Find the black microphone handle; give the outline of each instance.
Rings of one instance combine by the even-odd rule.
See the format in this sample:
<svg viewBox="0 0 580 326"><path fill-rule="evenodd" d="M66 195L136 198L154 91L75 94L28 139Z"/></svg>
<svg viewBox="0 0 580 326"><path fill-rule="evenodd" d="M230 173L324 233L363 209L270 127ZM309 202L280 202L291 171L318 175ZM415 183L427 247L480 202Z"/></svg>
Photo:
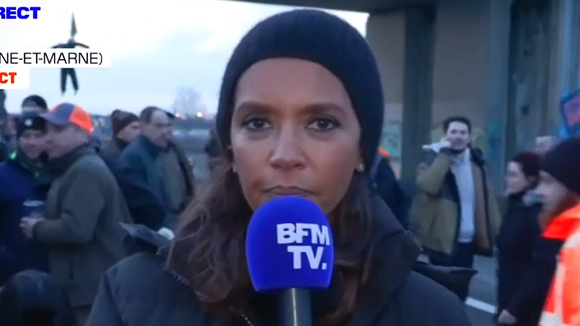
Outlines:
<svg viewBox="0 0 580 326"><path fill-rule="evenodd" d="M278 298L278 312L280 324L282 326L312 326L311 297L310 290L304 289L291 288L280 292Z"/></svg>

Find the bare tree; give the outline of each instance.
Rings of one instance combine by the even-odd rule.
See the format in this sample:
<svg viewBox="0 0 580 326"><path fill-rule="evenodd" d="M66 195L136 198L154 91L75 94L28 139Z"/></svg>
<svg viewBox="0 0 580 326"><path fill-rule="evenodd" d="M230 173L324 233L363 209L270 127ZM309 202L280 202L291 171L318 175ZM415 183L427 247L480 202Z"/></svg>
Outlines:
<svg viewBox="0 0 580 326"><path fill-rule="evenodd" d="M173 104L173 109L174 113L184 117L192 118L195 117L201 117L207 115L207 109L202 101L201 95L192 87L179 88L176 93L176 97Z"/></svg>

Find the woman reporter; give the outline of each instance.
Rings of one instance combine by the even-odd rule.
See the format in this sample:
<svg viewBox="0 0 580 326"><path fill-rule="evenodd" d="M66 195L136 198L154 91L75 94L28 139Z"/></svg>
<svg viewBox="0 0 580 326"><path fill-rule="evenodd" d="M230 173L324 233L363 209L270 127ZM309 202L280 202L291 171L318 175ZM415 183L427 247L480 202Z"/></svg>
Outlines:
<svg viewBox="0 0 580 326"><path fill-rule="evenodd" d="M245 233L253 211L272 198L289 195L303 196L317 203L327 214L333 227L335 246L335 272L330 290L313 292L313 320L315 325L402 326L469 325L463 306L455 296L436 283L412 271L419 250L381 200L370 196L368 174L378 147L383 121L383 96L379 73L372 53L364 38L352 27L335 16L316 10L296 10L273 16L259 23L240 41L228 63L221 86L219 107L216 119L217 133L223 152L221 173L217 173L205 197L188 208L182 217L185 221L169 248L163 248L156 254L142 253L122 261L105 274L87 326L112 325L143 326L278 325L275 296L255 293L250 282L245 255Z"/></svg>

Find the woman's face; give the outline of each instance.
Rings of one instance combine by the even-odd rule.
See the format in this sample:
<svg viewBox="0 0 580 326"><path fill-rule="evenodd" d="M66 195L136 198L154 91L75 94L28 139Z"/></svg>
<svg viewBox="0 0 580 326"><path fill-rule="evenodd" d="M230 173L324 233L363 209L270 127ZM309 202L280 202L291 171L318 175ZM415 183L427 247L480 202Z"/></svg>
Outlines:
<svg viewBox="0 0 580 326"><path fill-rule="evenodd" d="M530 182L523 172L521 168L520 164L512 161L508 163L507 171L505 178L505 188L506 195L510 195L515 194L522 192L526 190L530 187Z"/></svg>
<svg viewBox="0 0 580 326"><path fill-rule="evenodd" d="M234 166L239 178L244 195L250 206L254 210L271 198L290 195L302 196L316 202L326 213L330 213L339 203L345 194L357 167L362 161L359 147L360 127L349 97L341 82L329 71L315 63L297 59L276 58L259 62L250 67L241 77L237 86L231 130L231 146Z"/></svg>
<svg viewBox="0 0 580 326"><path fill-rule="evenodd" d="M540 179L536 192L539 196L542 203L542 208L544 211L553 212L564 198L568 192L567 188L561 183L551 176L550 174L540 170Z"/></svg>

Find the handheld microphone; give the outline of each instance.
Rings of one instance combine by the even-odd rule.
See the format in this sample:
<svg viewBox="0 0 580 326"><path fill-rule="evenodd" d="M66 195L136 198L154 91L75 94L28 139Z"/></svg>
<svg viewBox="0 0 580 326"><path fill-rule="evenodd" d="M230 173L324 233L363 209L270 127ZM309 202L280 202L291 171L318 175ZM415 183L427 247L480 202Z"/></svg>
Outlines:
<svg viewBox="0 0 580 326"><path fill-rule="evenodd" d="M254 214L249 224L246 239L246 251L249 273L254 287L257 292L279 291L279 312L281 324L285 326L312 326L310 289L327 289L330 285L333 271L334 257L334 248L332 234L329 222L326 216L316 203L300 197L288 196L273 199L260 207Z"/></svg>

